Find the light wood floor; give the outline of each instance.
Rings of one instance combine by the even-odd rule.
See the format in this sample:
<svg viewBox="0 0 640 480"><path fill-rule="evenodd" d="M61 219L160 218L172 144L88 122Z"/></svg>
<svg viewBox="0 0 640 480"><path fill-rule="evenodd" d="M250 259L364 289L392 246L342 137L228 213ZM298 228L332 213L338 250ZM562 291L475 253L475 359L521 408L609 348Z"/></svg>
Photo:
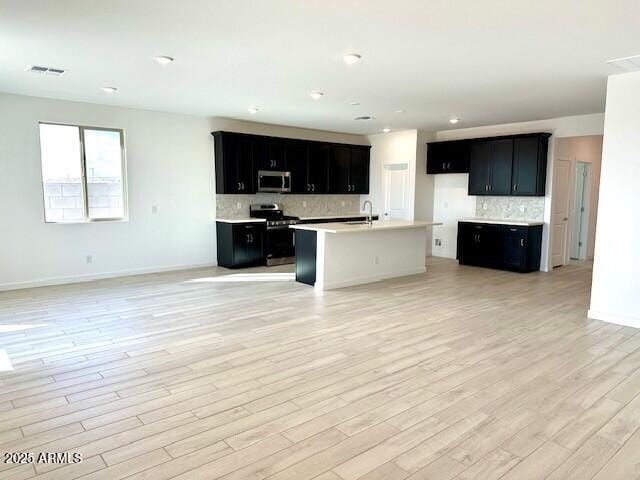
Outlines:
<svg viewBox="0 0 640 480"><path fill-rule="evenodd" d="M586 319L591 272L588 264L573 264L547 274L517 274L459 266L453 261L428 259L428 274L318 294L312 288L292 282L285 273L290 267L233 272L222 269L195 270L0 293L0 348L5 349L16 370L0 373L0 452L82 452L85 461L69 465L0 463L0 478L93 479L270 479L274 480L475 479L640 479L640 331Z"/></svg>

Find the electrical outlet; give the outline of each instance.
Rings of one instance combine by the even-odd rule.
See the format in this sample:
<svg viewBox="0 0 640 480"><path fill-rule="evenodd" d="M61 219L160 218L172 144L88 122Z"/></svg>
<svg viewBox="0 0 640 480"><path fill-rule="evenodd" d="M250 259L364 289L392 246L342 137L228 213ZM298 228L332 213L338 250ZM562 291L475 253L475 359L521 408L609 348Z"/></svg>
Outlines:
<svg viewBox="0 0 640 480"><path fill-rule="evenodd" d="M152 214L156 214L158 211L158 207L155 205L153 205L151 209Z"/></svg>
<svg viewBox="0 0 640 480"><path fill-rule="evenodd" d="M448 202L444 202L443 206L446 210L447 209L449 205Z"/></svg>
<svg viewBox="0 0 640 480"><path fill-rule="evenodd" d="M488 204L487 203L483 203L482 205L482 209L485 210L489 209L488 208Z"/></svg>
<svg viewBox="0 0 640 480"><path fill-rule="evenodd" d="M520 205L520 212L524 213L526 209L525 205Z"/></svg>
<svg viewBox="0 0 640 480"><path fill-rule="evenodd" d="M303 208L306 208L307 206L307 201L303 201L302 204Z"/></svg>
<svg viewBox="0 0 640 480"><path fill-rule="evenodd" d="M345 201L341 201L341 206L344 207L346 206L346 202Z"/></svg>
<svg viewBox="0 0 640 480"><path fill-rule="evenodd" d="M441 246L442 244L442 243L441 239L437 239L436 237L435 242L435 246Z"/></svg>
<svg viewBox="0 0 640 480"><path fill-rule="evenodd" d="M380 257L376 256L374 258L374 264L377 265L379 264L379 258Z"/></svg>
<svg viewBox="0 0 640 480"><path fill-rule="evenodd" d="M242 207L242 206L241 202L237 202L236 205L236 209L241 209Z"/></svg>
<svg viewBox="0 0 640 480"><path fill-rule="evenodd" d="M93 259L92 255L87 255L86 258L86 262L87 264L91 264L93 263Z"/></svg>

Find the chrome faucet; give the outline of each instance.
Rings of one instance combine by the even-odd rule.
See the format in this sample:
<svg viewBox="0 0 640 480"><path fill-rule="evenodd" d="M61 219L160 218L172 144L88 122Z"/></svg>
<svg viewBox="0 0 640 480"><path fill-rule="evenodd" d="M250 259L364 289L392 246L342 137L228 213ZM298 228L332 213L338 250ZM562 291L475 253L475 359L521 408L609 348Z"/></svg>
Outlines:
<svg viewBox="0 0 640 480"><path fill-rule="evenodd" d="M373 209L372 202L368 200L366 200L363 204L363 210L367 211L366 210L367 203L369 206L369 213L367 217L367 221L368 225L372 225L373 221L372 214Z"/></svg>

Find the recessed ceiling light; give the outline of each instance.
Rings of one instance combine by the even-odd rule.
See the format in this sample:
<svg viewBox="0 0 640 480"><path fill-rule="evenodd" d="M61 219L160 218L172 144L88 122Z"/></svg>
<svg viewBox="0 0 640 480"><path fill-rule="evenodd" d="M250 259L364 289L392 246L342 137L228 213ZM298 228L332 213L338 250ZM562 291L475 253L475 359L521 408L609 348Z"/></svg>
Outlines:
<svg viewBox="0 0 640 480"><path fill-rule="evenodd" d="M169 64L174 61L174 58L169 56L154 56L153 59L157 62L162 65L166 65Z"/></svg>
<svg viewBox="0 0 640 480"><path fill-rule="evenodd" d="M312 99L317 100L321 99L324 95L324 93L322 92L312 92L310 95Z"/></svg>
<svg viewBox="0 0 640 480"><path fill-rule="evenodd" d="M449 121L449 123L453 124L457 124L460 121L459 118L451 118Z"/></svg>
<svg viewBox="0 0 640 480"><path fill-rule="evenodd" d="M395 113L402 114L402 113L406 113L406 111L402 109L399 109L395 111Z"/></svg>
<svg viewBox="0 0 640 480"><path fill-rule="evenodd" d="M247 109L250 114L257 114L255 113L259 112L259 108L255 107L251 107Z"/></svg>
<svg viewBox="0 0 640 480"><path fill-rule="evenodd" d="M360 54L354 53L350 53L343 55L343 58L344 62L350 65L355 63L359 61L362 57Z"/></svg>
<svg viewBox="0 0 640 480"><path fill-rule="evenodd" d="M354 101L353 101L349 103L349 105L354 106L359 106L360 104L360 102Z"/></svg>
<svg viewBox="0 0 640 480"><path fill-rule="evenodd" d="M118 90L117 87L109 86L104 86L106 87L101 87L102 90L107 93L113 93L117 91Z"/></svg>
<svg viewBox="0 0 640 480"><path fill-rule="evenodd" d="M383 133L388 133L392 130L389 128L383 128Z"/></svg>
<svg viewBox="0 0 640 480"><path fill-rule="evenodd" d="M372 120L376 117L370 116L358 116L360 117L355 117L354 120L361 121L365 121Z"/></svg>

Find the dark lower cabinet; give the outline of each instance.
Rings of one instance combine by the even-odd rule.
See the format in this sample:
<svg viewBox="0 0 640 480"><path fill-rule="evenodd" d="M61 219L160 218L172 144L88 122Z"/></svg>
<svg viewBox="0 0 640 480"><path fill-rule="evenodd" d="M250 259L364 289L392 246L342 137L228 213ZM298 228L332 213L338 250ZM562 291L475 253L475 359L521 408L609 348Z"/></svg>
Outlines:
<svg viewBox="0 0 640 480"><path fill-rule="evenodd" d="M542 225L527 226L491 224L468 222L458 222L458 259L461 264L521 272L530 272L540 270L540 265L542 234Z"/></svg>
<svg viewBox="0 0 640 480"><path fill-rule="evenodd" d="M263 249L265 232L265 222L245 223L216 222L217 250L217 255L218 265L229 268L238 268L263 265L265 264L265 258Z"/></svg>

